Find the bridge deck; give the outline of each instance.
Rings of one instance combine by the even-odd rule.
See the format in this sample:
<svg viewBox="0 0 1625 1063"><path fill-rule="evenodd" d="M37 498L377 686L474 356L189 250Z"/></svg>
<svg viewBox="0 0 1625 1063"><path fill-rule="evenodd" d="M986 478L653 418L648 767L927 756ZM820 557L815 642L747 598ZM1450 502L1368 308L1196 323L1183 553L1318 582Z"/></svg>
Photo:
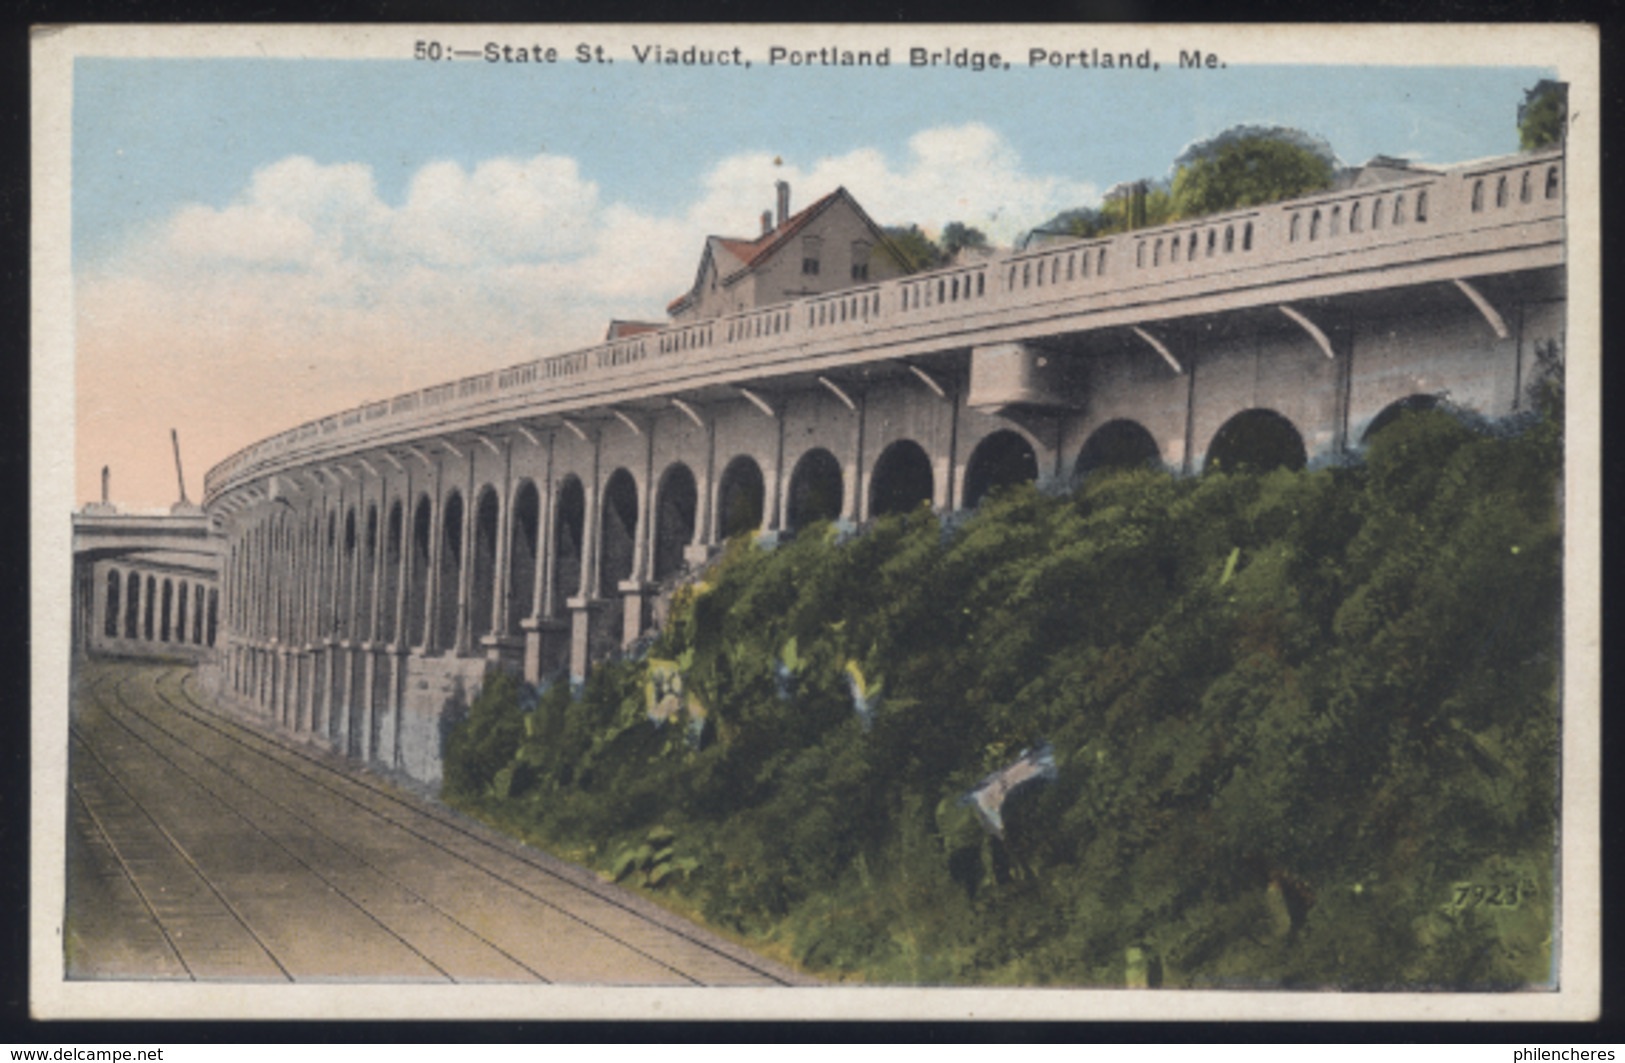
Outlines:
<svg viewBox="0 0 1625 1063"><path fill-rule="evenodd" d="M557 417L611 404L667 403L676 395L694 398L752 382L934 355L984 345L1127 327L1201 315L1562 266L1564 259L1563 156L1553 150L1480 162L1387 184L1349 188L1096 239L1073 241L693 322L463 378L344 411L251 444L211 469L205 479L207 504L272 473L366 449L401 445L429 434L484 428L516 420Z"/></svg>
<svg viewBox="0 0 1625 1063"><path fill-rule="evenodd" d="M288 746L206 709L186 667L92 661L78 679L71 736L66 941L68 976L79 979L389 980L772 986L810 981L569 865L510 841L340 762Z"/></svg>

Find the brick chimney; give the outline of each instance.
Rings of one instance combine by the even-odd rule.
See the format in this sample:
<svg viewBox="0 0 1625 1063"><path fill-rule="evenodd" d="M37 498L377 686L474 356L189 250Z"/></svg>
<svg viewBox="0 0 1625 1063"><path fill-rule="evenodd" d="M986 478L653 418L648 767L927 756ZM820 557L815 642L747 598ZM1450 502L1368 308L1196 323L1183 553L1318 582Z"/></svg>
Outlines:
<svg viewBox="0 0 1625 1063"><path fill-rule="evenodd" d="M777 226L781 227L785 225L790 215L790 187L787 181L780 180L776 182L777 200Z"/></svg>
<svg viewBox="0 0 1625 1063"><path fill-rule="evenodd" d="M772 211L763 211L761 218L763 237L770 234L774 231L773 219Z"/></svg>

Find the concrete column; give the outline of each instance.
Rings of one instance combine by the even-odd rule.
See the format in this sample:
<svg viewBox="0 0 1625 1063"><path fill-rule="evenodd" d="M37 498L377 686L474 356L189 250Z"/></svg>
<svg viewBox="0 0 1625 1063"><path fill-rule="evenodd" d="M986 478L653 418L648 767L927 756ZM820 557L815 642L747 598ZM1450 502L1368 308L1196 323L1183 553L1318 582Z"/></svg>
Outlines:
<svg viewBox="0 0 1625 1063"><path fill-rule="evenodd" d="M347 641L355 642L360 634L360 622L359 592L361 584L364 553L365 521L365 491L359 491L355 502L356 522L356 533L353 551L348 553L346 578L349 584L349 590L346 614L342 621L342 635ZM341 551L344 549L341 532Z"/></svg>
<svg viewBox="0 0 1625 1063"><path fill-rule="evenodd" d="M843 507L843 512L850 515L850 519L860 524L868 519L868 504L864 471L866 439L867 388L859 392L852 464L846 477L849 493L848 504Z"/></svg>
<svg viewBox="0 0 1625 1063"><path fill-rule="evenodd" d="M705 416L706 448L706 458L697 484L695 524L693 538L684 552L684 559L693 568L708 560L714 537L715 479L716 416Z"/></svg>
<svg viewBox="0 0 1625 1063"><path fill-rule="evenodd" d="M256 519L245 534L244 580L244 636L251 640L257 640L260 634L259 613L259 526ZM138 610L138 638L141 633L141 622L144 612ZM144 589L144 575L141 580Z"/></svg>
<svg viewBox="0 0 1625 1063"><path fill-rule="evenodd" d="M553 586L555 559L555 517L554 508L556 496L554 457L557 432L549 434L544 484L541 491L536 565L531 616L520 621L525 634L523 677L527 682L538 683L549 660L552 643L569 626L553 615Z"/></svg>
<svg viewBox="0 0 1625 1063"><path fill-rule="evenodd" d="M583 682L588 673L592 654L605 603L596 596L599 574L598 570L602 517L600 510L600 474L602 429L595 431L591 475L586 486L586 501L583 534L582 578L577 597L571 598L568 603L571 613L571 638L569 671L573 682Z"/></svg>
<svg viewBox="0 0 1625 1063"><path fill-rule="evenodd" d="M1333 450L1336 455L1344 455L1349 447L1349 425L1351 409L1354 344L1354 330L1352 322L1340 315L1328 335L1336 355L1336 398L1334 406L1334 427ZM1513 409L1517 409L1515 389Z"/></svg>
<svg viewBox="0 0 1625 1063"><path fill-rule="evenodd" d="M297 711L296 705L297 685L295 676L297 668L297 657L284 645L279 648L280 667L282 676L281 689L277 709L278 722L285 730L293 726Z"/></svg>
<svg viewBox="0 0 1625 1063"><path fill-rule="evenodd" d="M373 550L373 562L368 576L371 587L368 598L368 615L365 629L368 645L379 643L381 611L380 597L382 593L388 530L388 478L380 474L376 524L374 529Z"/></svg>
<svg viewBox="0 0 1625 1063"><path fill-rule="evenodd" d="M494 559L492 606L489 628L490 635L499 640L506 638L511 594L509 583L509 556L511 551L513 482L512 469L512 440L505 438L502 450L503 476L498 488L498 513Z"/></svg>
<svg viewBox="0 0 1625 1063"><path fill-rule="evenodd" d="M1186 409L1181 473L1189 477L1194 471L1196 392L1196 383L1200 358L1199 349L1193 343L1188 357L1185 361L1187 381Z"/></svg>
<svg viewBox="0 0 1625 1063"><path fill-rule="evenodd" d="M412 472L410 464L406 471L403 506L398 579L396 591L395 618L392 646L402 651L411 647L410 620L407 614L412 574L412 554L414 549L415 501Z"/></svg>
<svg viewBox="0 0 1625 1063"><path fill-rule="evenodd" d="M620 583L618 588L622 596L622 645L628 644L640 637L644 629L651 586L648 579L652 568L649 558L653 537L650 526L654 513L653 502L656 491L654 480L654 442L655 418L651 417L644 431L644 473L634 539L632 568L629 579Z"/></svg>
<svg viewBox="0 0 1625 1063"><path fill-rule="evenodd" d="M440 558L443 537L441 525L442 497L442 465L437 462L433 469L433 486L430 496L430 542L426 588L424 641L422 648L424 655L432 655L437 645L435 629L437 624Z"/></svg>
<svg viewBox="0 0 1625 1063"><path fill-rule="evenodd" d="M762 532L777 533L782 526L780 512L783 493L785 434L789 403L785 403L776 418L775 444L764 490L762 525Z"/></svg>
<svg viewBox="0 0 1625 1063"><path fill-rule="evenodd" d="M355 710L360 712L361 725L357 747L351 752L364 762L372 761L375 754L373 743L375 704L375 686L378 676L378 655L375 643L368 641L362 649L363 697L360 706Z"/></svg>
<svg viewBox="0 0 1625 1063"><path fill-rule="evenodd" d="M105 641L104 637L107 608L107 578L108 566L100 566L94 564L90 566L90 578L93 589L89 622L90 626L80 644L87 651L95 644ZM120 587L120 600L122 604L124 588Z"/></svg>
<svg viewBox="0 0 1625 1063"><path fill-rule="evenodd" d="M463 530L460 554L457 604L455 622L455 640L453 650L454 656L467 656L471 650L470 600L475 567L474 563L477 499L475 495L476 474L475 469L476 451L471 445L468 457L468 476L464 494L462 522Z"/></svg>
<svg viewBox="0 0 1625 1063"><path fill-rule="evenodd" d="M327 731L330 747L341 753L347 753L353 679L354 655L349 640L343 640L332 647L330 652L334 659L333 676L330 696L333 709L329 716L329 726Z"/></svg>
<svg viewBox="0 0 1625 1063"><path fill-rule="evenodd" d="M532 617L538 619L554 619L554 588L556 505L555 456L557 433L552 431L549 435L547 457L545 467L546 475L541 494L537 551L538 555L532 606Z"/></svg>
<svg viewBox="0 0 1625 1063"><path fill-rule="evenodd" d="M603 515L600 510L602 492L600 480L602 429L595 430L593 438L594 447L591 475L586 485L583 535L582 574L578 595L583 598L596 598L599 584L599 557Z"/></svg>
<svg viewBox="0 0 1625 1063"><path fill-rule="evenodd" d="M494 581L489 632L481 642L488 662L506 669L523 668L527 650L526 639L511 632L509 624L512 601L510 578L514 513L513 442L506 438L502 449L503 475L497 487L498 514L492 576ZM537 557L540 562L542 551L538 542Z"/></svg>
<svg viewBox="0 0 1625 1063"><path fill-rule="evenodd" d="M960 504L962 485L961 477L963 473L959 453L959 431L961 408L961 397L960 390L956 381L947 398L950 408L950 429L948 455L947 493L944 508L944 512L952 512Z"/></svg>

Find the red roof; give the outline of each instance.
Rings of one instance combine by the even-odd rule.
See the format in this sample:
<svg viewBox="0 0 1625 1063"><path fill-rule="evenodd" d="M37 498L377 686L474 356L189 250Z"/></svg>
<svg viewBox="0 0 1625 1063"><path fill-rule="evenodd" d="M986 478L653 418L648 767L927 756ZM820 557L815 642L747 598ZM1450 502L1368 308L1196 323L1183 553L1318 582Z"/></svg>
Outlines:
<svg viewBox="0 0 1625 1063"><path fill-rule="evenodd" d="M788 219L772 231L754 240L716 236L708 237L708 244L713 241L744 264L742 268L720 279L725 283L763 263L785 242L791 238L838 197L845 196L850 197L843 187L821 198ZM693 297L699 286L700 279L697 275L694 287L670 302L667 307L668 313L674 313Z"/></svg>

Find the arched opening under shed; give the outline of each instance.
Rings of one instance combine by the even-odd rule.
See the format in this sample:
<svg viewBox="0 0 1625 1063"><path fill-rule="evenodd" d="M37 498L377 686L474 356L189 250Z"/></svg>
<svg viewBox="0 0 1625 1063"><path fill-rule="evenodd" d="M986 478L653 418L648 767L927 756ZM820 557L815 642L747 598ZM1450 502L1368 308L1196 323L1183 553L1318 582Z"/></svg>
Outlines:
<svg viewBox="0 0 1625 1063"><path fill-rule="evenodd" d="M577 596L581 590L584 532L585 526L585 500L583 484L575 475L568 475L561 481L555 503L554 538L553 616L565 616L568 598Z"/></svg>
<svg viewBox="0 0 1625 1063"><path fill-rule="evenodd" d="M1441 407L1442 402L1439 396L1426 394L1415 394L1391 403L1378 413L1367 426L1361 436L1360 442L1362 446L1368 445L1378 433L1410 415L1437 410Z"/></svg>
<svg viewBox="0 0 1625 1063"><path fill-rule="evenodd" d="M516 635L521 632L521 621L531 615L534 604L535 582L538 561L540 505L539 490L530 479L520 481L514 497L509 552L509 609L501 629L505 634Z"/></svg>
<svg viewBox="0 0 1625 1063"><path fill-rule="evenodd" d="M762 527L765 495L765 482L760 468L752 458L743 455L733 459L726 468L721 479L718 494L718 521L721 538L726 539L756 531Z"/></svg>
<svg viewBox="0 0 1625 1063"><path fill-rule="evenodd" d="M697 508L697 490L695 478L686 465L679 462L670 466L661 478L657 495L653 557L653 579L660 581L682 572L685 563L684 550L693 541Z"/></svg>
<svg viewBox="0 0 1625 1063"><path fill-rule="evenodd" d="M425 645L427 629L427 591L429 580L429 566L431 561L432 507L428 496L420 496L414 511L411 558L406 617L408 643L415 647Z"/></svg>
<svg viewBox="0 0 1625 1063"><path fill-rule="evenodd" d="M496 556L499 531L500 505L496 491L487 485L481 492L476 503L470 596L469 626L472 638L476 640L492 633L496 569Z"/></svg>
<svg viewBox="0 0 1625 1063"><path fill-rule="evenodd" d="M803 455L797 463L790 480L786 517L789 531L793 534L814 522L838 520L842 511L844 496L844 476L839 462L829 450L815 447Z"/></svg>
<svg viewBox="0 0 1625 1063"><path fill-rule="evenodd" d="M1149 431L1137 422L1129 419L1115 419L1102 425L1092 433L1080 451L1073 473L1074 482L1081 482L1096 471L1113 468L1129 468L1160 465L1161 459L1160 451L1154 438Z"/></svg>
<svg viewBox="0 0 1625 1063"><path fill-rule="evenodd" d="M934 473L928 456L919 444L907 439L894 442L883 451L876 462L870 485L870 517L875 518L911 511L923 502L929 504L934 499L935 487Z"/></svg>
<svg viewBox="0 0 1625 1063"><path fill-rule="evenodd" d="M460 492L454 490L447 495L443 508L438 576L436 592L435 645L440 649L447 650L457 647L457 633L458 605L461 591L464 505Z"/></svg>
<svg viewBox="0 0 1625 1063"><path fill-rule="evenodd" d="M1038 475L1037 456L1031 443L1019 433L1008 429L1002 429L989 434L976 446L966 467L963 500L964 508L974 508L992 492L1007 487L1036 480Z"/></svg>
<svg viewBox="0 0 1625 1063"><path fill-rule="evenodd" d="M1306 449L1301 435L1289 419L1272 410L1257 408L1235 414L1219 429L1209 447L1204 465L1204 471L1263 473L1281 468L1296 470L1303 469L1307 463Z"/></svg>
<svg viewBox="0 0 1625 1063"><path fill-rule="evenodd" d="M634 556L638 515L637 485L631 473L622 467L611 475L604 488L601 518L599 573L599 596L609 599L617 595L620 582L631 578L634 568Z"/></svg>

